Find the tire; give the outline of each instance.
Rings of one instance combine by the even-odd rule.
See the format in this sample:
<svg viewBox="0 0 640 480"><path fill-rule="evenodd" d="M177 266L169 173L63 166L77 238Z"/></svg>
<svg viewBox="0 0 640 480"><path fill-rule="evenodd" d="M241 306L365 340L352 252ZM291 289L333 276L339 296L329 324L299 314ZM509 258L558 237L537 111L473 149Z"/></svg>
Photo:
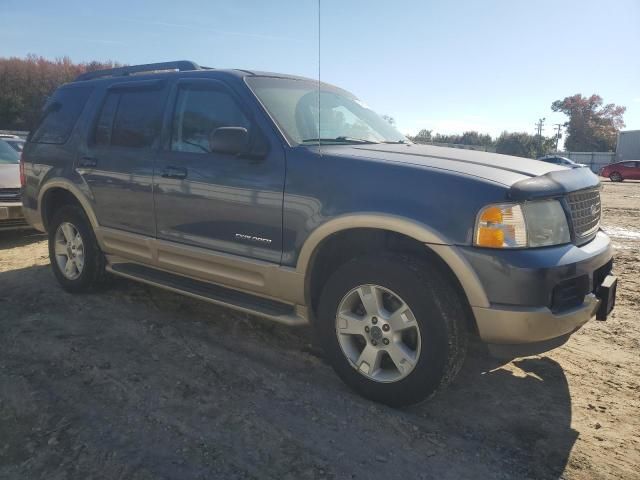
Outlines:
<svg viewBox="0 0 640 480"><path fill-rule="evenodd" d="M623 180L622 176L620 173L616 172L612 172L609 176L610 180L613 182L622 182Z"/></svg>
<svg viewBox="0 0 640 480"><path fill-rule="evenodd" d="M316 327L320 342L330 364L345 383L366 398L395 407L405 406L426 400L453 380L463 364L466 352L468 335L465 319L466 313L460 293L448 278L436 268L418 259L400 255L379 255L355 259L339 267L330 277L324 288L319 301ZM373 292L381 288L383 309L377 324L360 300L364 297L369 305L372 298L380 298ZM370 362L380 367L371 369L363 359L365 350L370 353L374 342L382 350L381 359ZM392 323L398 312L405 307L409 308L400 326L406 330L395 329ZM397 350L400 341L404 356L399 363ZM374 331L374 327L379 325L390 330L385 332ZM404 306L396 311L394 296ZM380 344L380 335L392 335L381 339L390 343ZM361 325L370 329L360 333ZM403 365L404 357L412 359ZM410 335L408 342L405 336L407 331Z"/></svg>
<svg viewBox="0 0 640 480"><path fill-rule="evenodd" d="M73 205L65 205L55 212L48 230L50 261L54 275L64 290L71 293L78 293L93 290L102 282L105 276L105 258L99 247L89 221L84 212L80 207ZM63 271L64 255L69 259L70 255L74 255L75 269L70 268L71 275ZM65 232L69 233L68 228L69 224L80 238L78 243L76 235L69 235L77 240L72 247L64 243L67 239ZM67 252L63 255L59 255L63 250ZM56 246L60 248L56 254ZM66 250L73 247L73 250Z"/></svg>

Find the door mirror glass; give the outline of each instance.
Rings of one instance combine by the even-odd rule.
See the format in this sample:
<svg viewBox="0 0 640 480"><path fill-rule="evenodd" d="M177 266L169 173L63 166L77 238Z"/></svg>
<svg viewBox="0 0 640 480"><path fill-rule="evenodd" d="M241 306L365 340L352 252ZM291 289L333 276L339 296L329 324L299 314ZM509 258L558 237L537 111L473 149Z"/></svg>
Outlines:
<svg viewBox="0 0 640 480"><path fill-rule="evenodd" d="M229 154L239 154L247 152L249 144L249 139L248 130L243 127L219 127L212 132L209 137L209 148L211 152Z"/></svg>

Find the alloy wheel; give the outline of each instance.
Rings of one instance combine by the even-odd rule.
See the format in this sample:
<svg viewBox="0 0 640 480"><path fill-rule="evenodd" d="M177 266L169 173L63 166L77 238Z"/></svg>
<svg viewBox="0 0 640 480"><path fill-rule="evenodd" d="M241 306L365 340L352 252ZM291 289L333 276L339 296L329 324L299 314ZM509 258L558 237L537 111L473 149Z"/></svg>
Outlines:
<svg viewBox="0 0 640 480"><path fill-rule="evenodd" d="M82 273L84 267L85 253L83 240L77 228L72 224L68 222L63 222L58 226L55 236L55 257L58 268L67 279L74 280L78 278Z"/></svg>
<svg viewBox="0 0 640 480"><path fill-rule="evenodd" d="M400 381L412 372L419 359L421 347L420 327L411 309L403 299L387 288L377 285L368 284L356 287L346 294L339 304L336 316L336 335L343 353L350 363L359 373L372 380L387 383Z"/></svg>

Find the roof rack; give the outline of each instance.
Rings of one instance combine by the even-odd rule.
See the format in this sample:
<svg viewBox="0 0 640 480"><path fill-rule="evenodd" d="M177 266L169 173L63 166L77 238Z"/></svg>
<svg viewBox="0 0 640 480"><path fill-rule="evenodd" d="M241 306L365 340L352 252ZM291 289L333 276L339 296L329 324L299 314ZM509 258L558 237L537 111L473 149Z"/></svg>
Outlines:
<svg viewBox="0 0 640 480"><path fill-rule="evenodd" d="M191 61L182 60L180 61L164 62L130 66L121 67L87 72L78 76L74 81L85 81L104 77L127 76L136 73L160 71L173 70L184 71L199 70L204 69L196 63Z"/></svg>

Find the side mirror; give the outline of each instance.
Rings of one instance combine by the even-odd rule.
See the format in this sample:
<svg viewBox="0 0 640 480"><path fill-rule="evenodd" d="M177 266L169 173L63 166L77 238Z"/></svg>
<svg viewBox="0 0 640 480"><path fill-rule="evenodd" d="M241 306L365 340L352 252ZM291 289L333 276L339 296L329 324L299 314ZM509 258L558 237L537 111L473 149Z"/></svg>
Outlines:
<svg viewBox="0 0 640 480"><path fill-rule="evenodd" d="M232 154L232 155L244 153L246 152L249 146L249 135L247 129L243 127L221 127L214 130L209 137L209 146L211 152L219 153Z"/></svg>

